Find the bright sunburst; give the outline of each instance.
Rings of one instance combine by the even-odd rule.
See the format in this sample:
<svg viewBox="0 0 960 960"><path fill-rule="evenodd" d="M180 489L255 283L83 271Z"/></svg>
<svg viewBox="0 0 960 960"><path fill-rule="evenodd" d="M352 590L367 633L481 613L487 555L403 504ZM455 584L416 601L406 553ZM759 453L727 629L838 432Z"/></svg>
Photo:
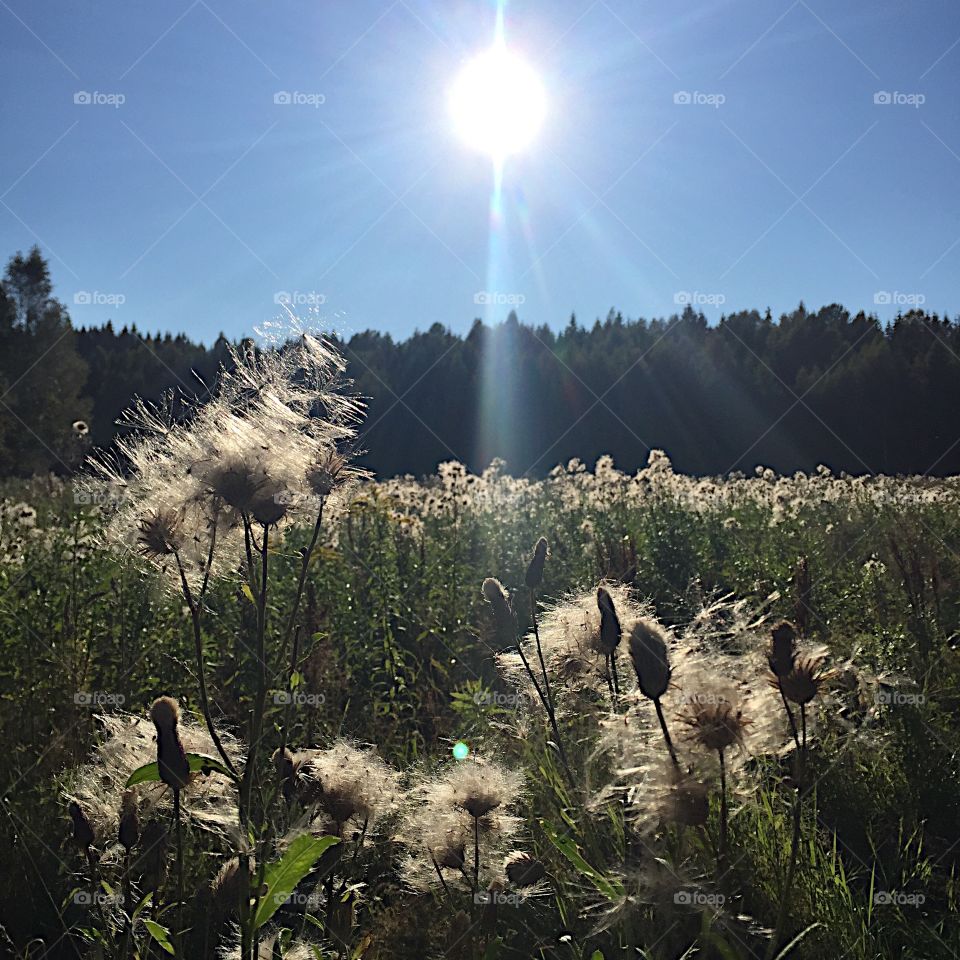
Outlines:
<svg viewBox="0 0 960 960"><path fill-rule="evenodd" d="M450 108L458 132L469 145L488 154L498 163L506 156L521 151L530 144L540 129L546 110L546 97L540 78L528 63L508 50L501 41L465 65L456 80L450 94Z"/></svg>

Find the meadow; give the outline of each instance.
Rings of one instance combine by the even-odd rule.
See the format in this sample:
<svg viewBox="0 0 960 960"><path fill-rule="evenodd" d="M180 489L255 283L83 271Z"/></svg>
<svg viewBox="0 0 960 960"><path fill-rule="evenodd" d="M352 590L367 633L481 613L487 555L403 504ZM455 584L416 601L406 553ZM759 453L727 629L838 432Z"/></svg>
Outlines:
<svg viewBox="0 0 960 960"><path fill-rule="evenodd" d="M164 410L135 410L121 456L77 475L7 485L0 513L0 601L3 839L0 898L5 949L17 957L514 958L947 958L960 952L958 916L960 485L956 478L835 476L827 467L786 477L765 470L713 479L678 475L660 450L635 474L620 473L610 459L559 466L543 479L512 478L498 462L479 476L448 462L433 477L377 480L351 467L348 450L359 412L338 385L338 359L309 338L281 356L241 357L207 406L165 420Z"/></svg>

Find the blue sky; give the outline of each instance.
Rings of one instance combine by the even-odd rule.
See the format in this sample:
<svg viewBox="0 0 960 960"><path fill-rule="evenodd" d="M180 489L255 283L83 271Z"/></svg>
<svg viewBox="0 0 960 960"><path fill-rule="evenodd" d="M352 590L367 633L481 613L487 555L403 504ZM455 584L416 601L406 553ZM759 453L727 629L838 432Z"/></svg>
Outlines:
<svg viewBox="0 0 960 960"><path fill-rule="evenodd" d="M776 312L838 301L889 318L912 301L951 315L960 312L960 6L953 2L754 0L686 3L566 0L506 4L506 42L537 66L549 95L548 119L531 149L506 163L501 221L490 236L491 162L458 140L447 112L447 92L460 66L494 39L495 5L483 2L362 0L334 3L171 0L165 4L0 0L0 73L4 146L0 159L0 255L38 243L50 258L57 289L77 324L136 323L141 329L182 331L208 342L221 330L235 338L271 322L279 293L291 293L306 321L348 333L373 327L402 337L437 322L463 333L476 316L500 320L515 302L522 321L562 326L573 311L585 323L615 307L632 317L669 315L689 299L712 320L731 310L769 306ZM279 92L299 94L300 103L274 103Z"/></svg>

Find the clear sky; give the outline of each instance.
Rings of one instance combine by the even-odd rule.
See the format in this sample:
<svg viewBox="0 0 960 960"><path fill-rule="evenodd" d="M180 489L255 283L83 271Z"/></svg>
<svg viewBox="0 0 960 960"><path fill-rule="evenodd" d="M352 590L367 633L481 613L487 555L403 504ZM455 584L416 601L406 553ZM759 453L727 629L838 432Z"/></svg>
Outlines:
<svg viewBox="0 0 960 960"><path fill-rule="evenodd" d="M78 326L112 320L150 330L182 331L208 342L220 331L239 337L271 320L282 292L292 294L297 310L344 333L373 327L401 336L438 322L463 333L476 316L499 320L515 305L522 321L563 326L572 311L587 324L614 306L629 316L668 316L689 300L709 317L752 306L780 311L838 301L889 318L912 302L952 315L960 312L960 5L954 0L731 0L647 2L624 0L539 0L505 5L505 41L539 71L549 99L546 121L528 151L505 162L500 213L491 220L492 163L458 137L448 113L448 92L461 65L493 42L497 6L483 2L396 0L170 0L161 4L112 0L0 0L0 70L3 146L0 156L0 255L38 243L51 260L56 287Z"/></svg>

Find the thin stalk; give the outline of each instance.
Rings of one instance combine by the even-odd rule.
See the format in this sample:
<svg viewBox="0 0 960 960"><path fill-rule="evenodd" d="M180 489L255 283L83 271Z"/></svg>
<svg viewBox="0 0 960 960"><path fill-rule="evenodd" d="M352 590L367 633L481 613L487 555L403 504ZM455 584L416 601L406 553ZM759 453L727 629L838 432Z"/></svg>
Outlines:
<svg viewBox="0 0 960 960"><path fill-rule="evenodd" d="M173 808L173 813L175 824L176 847L177 851L178 897L178 934L177 938L182 950L182 938L184 934L184 915L186 906L184 892L184 866L180 801L180 790L174 787L173 792L174 803Z"/></svg>
<svg viewBox="0 0 960 960"><path fill-rule="evenodd" d="M719 756L721 791L721 817L718 853L718 866L722 873L726 863L726 855L728 832L728 808L726 778L726 770L724 750L721 748L718 752Z"/></svg>
<svg viewBox="0 0 960 960"><path fill-rule="evenodd" d="M800 749L801 744L795 718L790 708L789 703L783 690L779 677L777 681L778 688L785 712L787 716L791 730L792 736L798 749Z"/></svg>
<svg viewBox="0 0 960 960"><path fill-rule="evenodd" d="M479 887L479 871L480 867L479 854L479 818L474 817L474 880L473 885L475 897Z"/></svg>
<svg viewBox="0 0 960 960"><path fill-rule="evenodd" d="M536 592L534 588L529 589L530 599L531 615L537 652L543 676L544 684L544 688L551 715L554 713L554 704L548 674L543 655L539 632L536 607Z"/></svg>
<svg viewBox="0 0 960 960"><path fill-rule="evenodd" d="M430 858L447 898L450 902L451 906L455 906L451 893L440 868L431 852Z"/></svg>
<svg viewBox="0 0 960 960"><path fill-rule="evenodd" d="M188 582L179 552L175 550L174 554L181 580L181 587L190 612L194 641L194 651L197 670L201 710L212 741L225 765L236 779L238 775L234 764L222 745L211 715L205 676L205 666L202 637L200 605L198 599L194 597Z"/></svg>
<svg viewBox="0 0 960 960"><path fill-rule="evenodd" d="M620 688L616 660L616 648L610 653L610 666L615 696L619 699L620 693Z"/></svg>
<svg viewBox="0 0 960 960"><path fill-rule="evenodd" d="M801 703L801 739L797 740L799 749L798 760L799 783L797 785L792 814L792 831L790 857L782 891L776 926L768 948L767 960L772 960L784 935L788 916L789 901L798 862L801 837L802 809L806 779L807 743L806 705Z"/></svg>
<svg viewBox="0 0 960 960"><path fill-rule="evenodd" d="M675 768L679 769L680 765L669 732L659 697L653 701L654 703L658 719L670 757ZM721 767L722 765L722 753L721 755Z"/></svg>

